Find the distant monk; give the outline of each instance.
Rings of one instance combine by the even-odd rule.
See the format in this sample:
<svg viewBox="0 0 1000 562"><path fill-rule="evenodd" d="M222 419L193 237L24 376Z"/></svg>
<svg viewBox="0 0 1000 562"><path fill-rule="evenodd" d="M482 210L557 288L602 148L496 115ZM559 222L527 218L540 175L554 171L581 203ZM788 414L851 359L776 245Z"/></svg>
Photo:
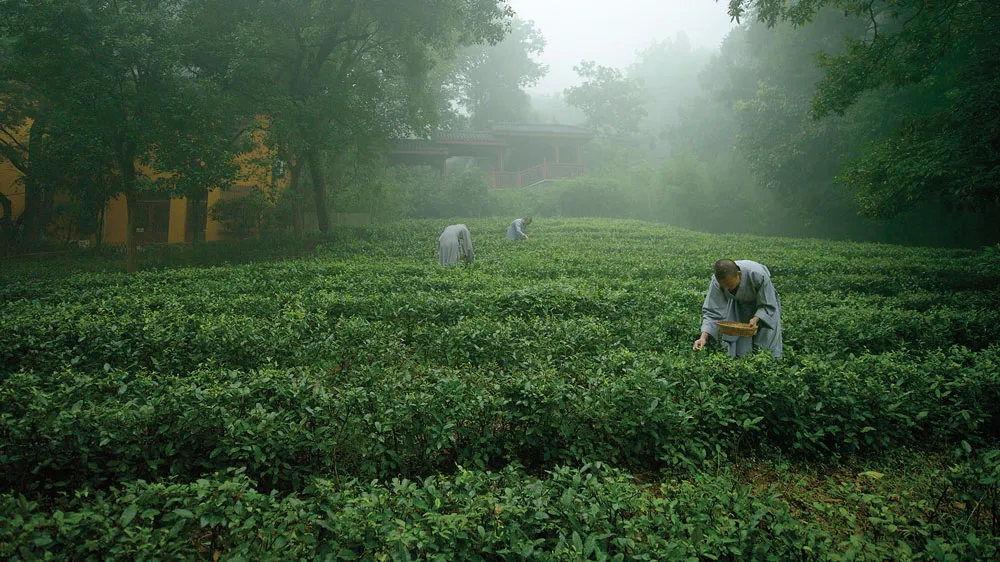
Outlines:
<svg viewBox="0 0 1000 562"><path fill-rule="evenodd" d="M455 224L445 228L438 241L439 257L439 261L442 266L447 265L455 265L462 259L471 264L474 257L473 248L469 231L465 224Z"/></svg>
<svg viewBox="0 0 1000 562"><path fill-rule="evenodd" d="M719 340L720 334L717 321L736 321L758 326L757 334L750 338L722 335L721 340L732 357L740 357L750 352L754 346L770 350L775 357L782 357L781 304L772 282L768 268L754 261L721 259L715 263L714 273L702 308L703 318L700 338L694 342L693 349L699 352L708 342L709 336Z"/></svg>
<svg viewBox="0 0 1000 562"><path fill-rule="evenodd" d="M527 240L528 236L525 232L525 228L532 223L532 217L527 217L515 219L509 227L506 234L506 240L513 241Z"/></svg>

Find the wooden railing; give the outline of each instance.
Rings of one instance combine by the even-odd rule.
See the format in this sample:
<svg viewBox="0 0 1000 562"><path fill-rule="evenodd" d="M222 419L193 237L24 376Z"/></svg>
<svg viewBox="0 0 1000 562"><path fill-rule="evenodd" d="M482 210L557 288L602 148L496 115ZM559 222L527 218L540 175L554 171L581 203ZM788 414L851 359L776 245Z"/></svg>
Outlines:
<svg viewBox="0 0 1000 562"><path fill-rule="evenodd" d="M519 186L523 187L534 184L545 179L546 179L546 172L545 168L546 166L543 162L543 164L522 170L518 173L519 179Z"/></svg>
<svg viewBox="0 0 1000 562"><path fill-rule="evenodd" d="M511 188L520 187L519 182L519 172L501 172L494 169L493 179L491 187L496 188Z"/></svg>
<svg viewBox="0 0 1000 562"><path fill-rule="evenodd" d="M491 187L496 189L505 188L526 187L547 180L578 177L586 174L586 167L581 164L568 164L564 163L552 164L544 160L542 164L515 172L502 172L494 170L492 178Z"/></svg>
<svg viewBox="0 0 1000 562"><path fill-rule="evenodd" d="M568 164L561 163L557 164L547 164L546 175L546 179L572 178L581 176L586 174L585 167L581 164Z"/></svg>

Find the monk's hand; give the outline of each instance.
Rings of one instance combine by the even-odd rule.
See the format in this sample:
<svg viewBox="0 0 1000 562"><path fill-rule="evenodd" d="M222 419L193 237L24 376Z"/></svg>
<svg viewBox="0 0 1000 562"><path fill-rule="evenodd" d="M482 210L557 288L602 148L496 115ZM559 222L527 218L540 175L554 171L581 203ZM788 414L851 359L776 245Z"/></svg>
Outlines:
<svg viewBox="0 0 1000 562"><path fill-rule="evenodd" d="M699 351L703 349L707 342L706 338L703 336L694 341L693 347L693 351Z"/></svg>
<svg viewBox="0 0 1000 562"><path fill-rule="evenodd" d="M760 319L756 315L749 320L748 324L752 326L757 327L758 324Z"/></svg>

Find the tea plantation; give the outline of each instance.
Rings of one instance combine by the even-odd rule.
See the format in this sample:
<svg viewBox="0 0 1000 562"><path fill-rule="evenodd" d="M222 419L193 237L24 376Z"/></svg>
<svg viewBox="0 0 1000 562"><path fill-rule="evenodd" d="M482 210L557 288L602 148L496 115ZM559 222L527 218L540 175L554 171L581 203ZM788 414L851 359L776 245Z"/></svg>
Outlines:
<svg viewBox="0 0 1000 562"><path fill-rule="evenodd" d="M0 264L0 559L27 560L987 560L1000 558L1000 265L985 252L822 241L706 235L649 223L606 220L537 220L524 243L503 242L507 219L468 220L478 260L470 266L439 268L435 246L444 221L419 221L337 231L292 259L249 261L253 252L216 266L180 267L175 247L145 256L146 270L129 276L103 257ZM753 259L769 266L784 309L785 359L762 353L734 360L717 350L692 353L712 264L719 257Z"/></svg>

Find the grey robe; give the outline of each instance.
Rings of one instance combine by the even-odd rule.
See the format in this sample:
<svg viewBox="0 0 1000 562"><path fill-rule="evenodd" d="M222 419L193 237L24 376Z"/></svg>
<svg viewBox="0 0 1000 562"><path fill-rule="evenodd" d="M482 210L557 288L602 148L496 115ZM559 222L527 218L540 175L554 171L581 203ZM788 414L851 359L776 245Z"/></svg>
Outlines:
<svg viewBox="0 0 1000 562"><path fill-rule="evenodd" d="M507 230L506 235L506 240L511 241L517 241L525 239L526 235L524 229L523 219L519 218L514 220Z"/></svg>
<svg viewBox="0 0 1000 562"><path fill-rule="evenodd" d="M472 263L474 256L470 233L465 224L457 224L446 227L438 240L439 258L440 265L453 265L458 263L461 258L464 258L467 263Z"/></svg>
<svg viewBox="0 0 1000 562"><path fill-rule="evenodd" d="M747 322L754 316L760 317L757 334L752 338L722 335L721 340L732 358L742 356L751 351L754 345L771 351L775 357L782 357L781 307L780 300L771 281L770 273L766 266L750 260L739 260L735 262L742 272L741 281L734 294L721 286L713 274L702 309L703 313L703 321L701 331L709 334L717 340L720 336L719 327L714 323L718 321L728 321Z"/></svg>

